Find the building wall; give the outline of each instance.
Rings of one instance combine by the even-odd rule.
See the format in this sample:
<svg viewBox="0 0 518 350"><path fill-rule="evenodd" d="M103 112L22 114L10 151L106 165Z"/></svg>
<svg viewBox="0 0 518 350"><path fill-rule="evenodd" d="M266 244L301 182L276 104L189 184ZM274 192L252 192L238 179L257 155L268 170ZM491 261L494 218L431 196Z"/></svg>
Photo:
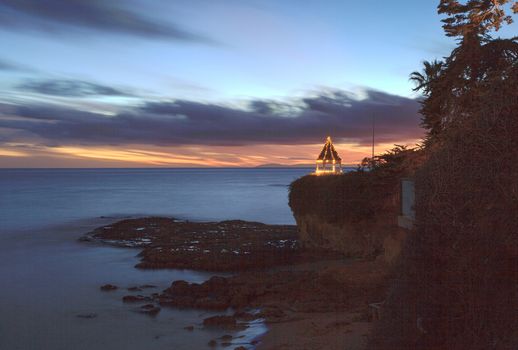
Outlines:
<svg viewBox="0 0 518 350"><path fill-rule="evenodd" d="M414 179L405 178L401 180L401 193L400 197L401 205L401 210L400 215L398 218L398 225L404 228L411 229L413 225L415 218L415 211L414 207L415 203Z"/></svg>

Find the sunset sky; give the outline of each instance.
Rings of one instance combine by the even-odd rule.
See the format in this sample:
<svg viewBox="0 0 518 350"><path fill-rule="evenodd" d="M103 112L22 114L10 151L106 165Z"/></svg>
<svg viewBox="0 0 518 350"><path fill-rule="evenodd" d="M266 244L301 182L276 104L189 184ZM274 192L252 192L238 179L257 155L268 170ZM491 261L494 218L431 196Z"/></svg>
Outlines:
<svg viewBox="0 0 518 350"><path fill-rule="evenodd" d="M394 144L415 144L424 133L419 127L418 102L408 78L410 72L420 70L421 60L445 57L454 46L454 40L444 37L436 10L438 1L250 0L107 1L103 0L0 0L0 167L39 167L254 166L267 163L292 164L313 163L327 135L331 135L345 163L354 164L370 154L372 115L376 119L377 151L382 151ZM498 33L504 37L516 32L518 27L514 23Z"/></svg>

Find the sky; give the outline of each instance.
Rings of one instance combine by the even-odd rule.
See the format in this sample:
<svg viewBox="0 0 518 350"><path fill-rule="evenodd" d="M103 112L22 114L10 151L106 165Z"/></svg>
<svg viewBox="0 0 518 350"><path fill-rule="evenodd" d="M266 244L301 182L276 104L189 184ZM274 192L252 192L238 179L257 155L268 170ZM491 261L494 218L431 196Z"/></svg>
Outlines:
<svg viewBox="0 0 518 350"><path fill-rule="evenodd" d="M134 167L253 166L264 164L312 164L329 134L345 164L356 164L371 152L373 118L376 132L375 149L380 153L396 144L415 145L424 136L420 123L418 96L407 76L413 71L419 70L423 61L447 56L455 45L454 40L444 36L434 0L364 1L334 0L182 0L168 1L136 0L118 1L96 0L0 0L0 110L0 167ZM498 32L503 37L517 31L514 24Z"/></svg>

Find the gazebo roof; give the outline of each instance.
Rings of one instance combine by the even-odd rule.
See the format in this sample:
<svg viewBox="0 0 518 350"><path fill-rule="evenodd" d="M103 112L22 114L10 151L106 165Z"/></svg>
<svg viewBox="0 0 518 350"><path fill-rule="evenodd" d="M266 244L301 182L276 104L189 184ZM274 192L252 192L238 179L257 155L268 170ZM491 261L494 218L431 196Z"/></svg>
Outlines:
<svg viewBox="0 0 518 350"><path fill-rule="evenodd" d="M334 147L330 136L328 136L326 140L325 144L318 158L317 157L317 161L323 161L327 162L330 161L341 162L341 159Z"/></svg>

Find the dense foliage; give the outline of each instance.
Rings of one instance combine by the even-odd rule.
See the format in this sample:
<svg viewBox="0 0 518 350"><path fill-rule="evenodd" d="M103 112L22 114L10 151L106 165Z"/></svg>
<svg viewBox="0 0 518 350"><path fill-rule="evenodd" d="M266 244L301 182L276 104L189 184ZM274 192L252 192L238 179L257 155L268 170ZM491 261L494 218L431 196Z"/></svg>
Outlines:
<svg viewBox="0 0 518 350"><path fill-rule="evenodd" d="M367 220L374 220L377 214L390 215L396 218L399 208L397 198L399 191L399 179L412 174L423 155L421 148L409 148L397 145L397 146L383 154L370 159L366 158L356 171L351 172L341 175L314 176L310 175L301 178L292 183L290 187L289 204L296 216L315 215L321 218L325 222L336 224L352 223Z"/></svg>
<svg viewBox="0 0 518 350"><path fill-rule="evenodd" d="M444 61L424 62L423 72L413 72L410 77L416 84L415 91L421 91L426 98L422 102L421 114L423 115L422 124L428 131L426 146L439 141L439 136L457 116L473 114L481 108L481 96L486 90L494 88L500 82L510 79L511 71L517 66L518 50L518 37L506 39L494 39L487 32L492 29L499 29L503 22L511 23L512 19L503 12L503 7L509 0L470 0L464 5L452 0L441 0L438 12L449 16L443 20L446 34L458 38L458 45ZM518 11L518 1L513 4L513 10Z"/></svg>
<svg viewBox="0 0 518 350"><path fill-rule="evenodd" d="M424 124L429 130L426 146L427 160L416 173L416 228L407 243L400 264L398 277L386 302L383 319L378 326L371 343L372 349L518 349L518 317L515 312L518 307L518 121L518 46L516 38L506 39L493 39L488 34L490 29L498 29L501 23L511 21L501 8L510 1L469 0L464 6L455 1L442 0L438 12L448 14L444 27L447 35L460 37L459 45L444 62L430 64L429 74L415 75L426 98L423 103ZM515 2L512 9L518 10Z"/></svg>

